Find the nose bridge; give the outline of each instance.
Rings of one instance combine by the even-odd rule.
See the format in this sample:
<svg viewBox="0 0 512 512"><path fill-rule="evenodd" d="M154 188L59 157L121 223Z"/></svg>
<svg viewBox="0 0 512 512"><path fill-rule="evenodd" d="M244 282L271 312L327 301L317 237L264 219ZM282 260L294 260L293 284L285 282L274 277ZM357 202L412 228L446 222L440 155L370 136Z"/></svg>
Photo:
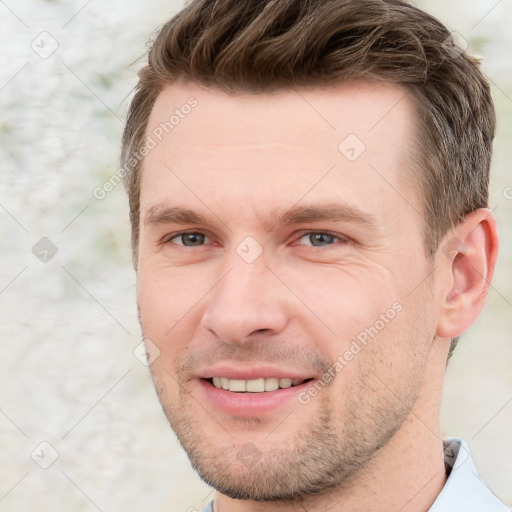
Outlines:
<svg viewBox="0 0 512 512"><path fill-rule="evenodd" d="M212 332L224 341L241 342L256 331L278 332L284 328L287 322L287 317L284 294L276 289L278 283L272 272L268 267L266 259L261 255L252 261L248 261L242 256L234 252L225 261L222 272L223 276L212 289L208 295L207 304L203 313L202 322L203 327Z"/></svg>

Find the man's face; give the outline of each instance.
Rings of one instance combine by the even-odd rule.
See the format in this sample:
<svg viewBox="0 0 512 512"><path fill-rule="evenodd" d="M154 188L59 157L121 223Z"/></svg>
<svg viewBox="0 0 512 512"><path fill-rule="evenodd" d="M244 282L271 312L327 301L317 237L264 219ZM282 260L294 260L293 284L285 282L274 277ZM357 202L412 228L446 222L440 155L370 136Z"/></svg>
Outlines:
<svg viewBox="0 0 512 512"><path fill-rule="evenodd" d="M150 368L163 409L195 467L206 481L228 496L262 501L294 498L338 486L362 470L403 426L424 390L425 367L436 331L436 278L424 253L422 203L408 180L407 151L415 130L413 108L401 87L361 81L322 90L285 91L274 94L232 96L192 85L174 84L159 94L146 132L158 143L145 158L141 187L140 243L137 292L143 335L161 352ZM179 109L168 135L161 127ZM198 105L179 110L193 96Z"/></svg>

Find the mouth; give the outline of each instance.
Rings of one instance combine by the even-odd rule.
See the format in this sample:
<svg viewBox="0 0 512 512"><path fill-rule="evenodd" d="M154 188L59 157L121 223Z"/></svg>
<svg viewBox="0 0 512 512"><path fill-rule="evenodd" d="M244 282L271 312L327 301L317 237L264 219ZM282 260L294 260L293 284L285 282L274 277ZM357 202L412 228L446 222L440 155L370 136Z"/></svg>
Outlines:
<svg viewBox="0 0 512 512"><path fill-rule="evenodd" d="M276 377L264 378L259 378L247 380L241 379L232 379L225 377L216 376L205 379L202 379L208 382L216 388L237 393L262 393L271 392L282 389L292 388L313 380L313 378L303 379L280 378Z"/></svg>
<svg viewBox="0 0 512 512"><path fill-rule="evenodd" d="M319 377L312 372L296 369L279 367L275 365L234 366L233 363L219 362L215 367L201 368L196 376L197 390L197 399L209 408L212 412L221 414L225 417L233 418L237 421L242 418L255 417L263 418L278 414L282 414L291 407L295 407L301 403L297 398Z"/></svg>

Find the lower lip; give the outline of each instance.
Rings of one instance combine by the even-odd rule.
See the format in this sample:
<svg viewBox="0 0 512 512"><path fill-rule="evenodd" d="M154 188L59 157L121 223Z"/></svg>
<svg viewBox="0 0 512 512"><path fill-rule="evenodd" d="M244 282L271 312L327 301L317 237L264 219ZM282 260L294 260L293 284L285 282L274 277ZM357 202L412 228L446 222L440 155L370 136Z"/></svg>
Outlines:
<svg viewBox="0 0 512 512"><path fill-rule="evenodd" d="M200 386L208 401L212 404L214 408L225 414L232 416L252 417L272 412L290 402L294 399L298 401L297 395L311 384L312 380L301 384L287 388L280 388L276 391L256 393L244 392L233 392L226 390L217 388L207 380L203 379L199 379Z"/></svg>

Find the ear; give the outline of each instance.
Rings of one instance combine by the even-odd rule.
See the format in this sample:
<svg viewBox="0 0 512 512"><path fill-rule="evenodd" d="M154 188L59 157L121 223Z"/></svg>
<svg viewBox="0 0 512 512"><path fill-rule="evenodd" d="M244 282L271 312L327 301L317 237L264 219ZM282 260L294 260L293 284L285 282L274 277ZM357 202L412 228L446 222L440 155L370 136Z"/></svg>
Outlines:
<svg viewBox="0 0 512 512"><path fill-rule="evenodd" d="M439 250L438 261L443 266L447 266L447 272L442 273L448 277L443 292L437 335L443 338L454 338L460 335L475 323L481 312L486 301L497 260L499 241L495 216L488 208L481 208L467 215L465 221L459 224L456 229L456 233L451 232L444 239Z"/></svg>

